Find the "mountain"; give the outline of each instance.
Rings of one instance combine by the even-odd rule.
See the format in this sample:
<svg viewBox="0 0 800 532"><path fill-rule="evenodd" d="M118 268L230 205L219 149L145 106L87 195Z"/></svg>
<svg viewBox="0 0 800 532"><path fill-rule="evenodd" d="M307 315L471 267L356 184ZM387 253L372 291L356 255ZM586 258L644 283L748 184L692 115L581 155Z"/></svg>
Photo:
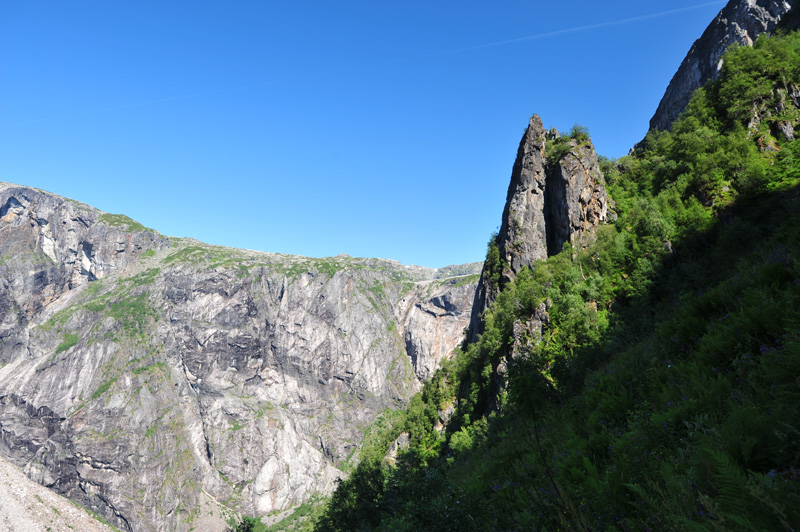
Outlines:
<svg viewBox="0 0 800 532"><path fill-rule="evenodd" d="M667 130L686 107L694 91L710 80L716 79L722 67L721 59L726 50L735 43L751 46L759 34L773 32L778 26L782 18L791 10L793 2L785 0L732 0L725 6L706 29L700 38L695 41L668 86L650 123L650 130Z"/></svg>
<svg viewBox="0 0 800 532"><path fill-rule="evenodd" d="M361 438L384 410L400 408L461 340L468 322L480 263L434 270L385 260L340 256L321 259L244 251L164 236L124 216L105 213L81 203L27 187L2 182L0 194L0 453L34 480L87 507L121 530L189 530L219 511L219 504L251 515L283 511L333 489L335 480L358 463Z"/></svg>
<svg viewBox="0 0 800 532"><path fill-rule="evenodd" d="M313 528L318 531L383 530L792 530L800 520L798 382L800 371L800 230L797 218L800 184L800 33L766 37L776 24L791 28L789 3L731 1L698 41L665 95L664 127L655 127L631 155L613 162L596 155L587 130L546 131L534 114L520 143L499 231L490 241L485 262L432 270L384 260L341 256L316 259L231 249L162 235L130 219L35 189L2 183L0 191L0 453L34 480L70 498L122 530L219 530L224 520L245 513L277 521L299 505L297 512L271 530ZM318 493L332 496L309 518L308 504ZM752 46L728 47L737 38Z"/></svg>
<svg viewBox="0 0 800 532"><path fill-rule="evenodd" d="M494 300L498 291L515 277L522 269L559 252L567 241L579 247L590 241L598 225L608 220L608 202L596 153L587 132L577 127L568 135L563 136L556 130L546 131L539 116L534 114L521 140L513 167L500 229L491 245L496 246L498 257L485 261L472 310L470 325L469 340L474 342L482 331L483 315Z"/></svg>
<svg viewBox="0 0 800 532"><path fill-rule="evenodd" d="M717 78L696 89L684 110L667 131L652 130L630 155L615 161L599 158L600 173L586 172L580 202L558 200L559 213L570 212L570 204L590 207L580 220L598 220L549 239L553 208L547 205L550 172L587 132L575 131L568 142L548 148L549 138L534 115L520 145L500 231L489 243L473 314L478 313L481 329L436 371L385 432L379 444L339 486L313 525L316 532L374 531L651 530L796 530L800 519L800 315L800 146L795 133L800 125L800 32L759 36L750 46L729 47ZM615 216L603 216L601 182Z"/></svg>

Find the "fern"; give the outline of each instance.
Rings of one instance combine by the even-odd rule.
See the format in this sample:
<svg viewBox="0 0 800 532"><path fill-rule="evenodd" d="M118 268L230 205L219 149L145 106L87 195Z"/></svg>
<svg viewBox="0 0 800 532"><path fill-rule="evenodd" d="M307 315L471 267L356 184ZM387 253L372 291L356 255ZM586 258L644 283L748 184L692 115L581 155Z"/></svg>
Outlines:
<svg viewBox="0 0 800 532"><path fill-rule="evenodd" d="M792 531L800 520L800 495L795 481L788 481L783 477L787 474L774 470L767 474L746 472L727 455L716 451L708 451L718 493L714 497L704 496L700 498L711 511L712 521L717 529L756 532L767 530L779 530ZM790 475L794 475L794 470L789 470Z"/></svg>

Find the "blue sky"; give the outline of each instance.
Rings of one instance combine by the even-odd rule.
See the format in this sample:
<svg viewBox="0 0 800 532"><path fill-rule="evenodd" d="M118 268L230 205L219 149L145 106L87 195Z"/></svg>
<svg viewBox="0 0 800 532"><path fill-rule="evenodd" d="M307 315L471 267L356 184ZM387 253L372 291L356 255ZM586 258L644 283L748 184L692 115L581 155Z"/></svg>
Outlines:
<svg viewBox="0 0 800 532"><path fill-rule="evenodd" d="M599 1L391 2L359 1L231 2L0 1L0 180L38 187L78 200L109 212L126 214L168 235L193 237L213 244L319 257L340 254L387 258L433 267L482 260L490 233L498 227L518 142L531 114L540 113L545 125L567 130L576 122L588 127L599 154L619 158L642 137L668 83L693 42L726 3L678 0L670 2Z"/></svg>

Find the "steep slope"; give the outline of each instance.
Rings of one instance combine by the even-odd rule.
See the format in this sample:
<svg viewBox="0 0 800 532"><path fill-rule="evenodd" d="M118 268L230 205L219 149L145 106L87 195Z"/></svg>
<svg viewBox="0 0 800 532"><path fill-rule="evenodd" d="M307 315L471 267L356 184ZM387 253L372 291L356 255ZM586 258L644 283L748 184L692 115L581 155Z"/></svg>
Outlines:
<svg viewBox="0 0 800 532"><path fill-rule="evenodd" d="M721 59L726 50L735 43L751 46L759 34L773 31L778 25L782 17L792 9L793 2L786 0L731 0L720 12L706 29L701 37L694 43L668 86L650 123L650 130L667 130L686 107L694 91L710 80L716 79L721 69Z"/></svg>
<svg viewBox="0 0 800 532"><path fill-rule="evenodd" d="M0 457L0 526L6 532L28 532L35 531L68 532L72 530L79 530L83 532L112 532L111 528L93 517L85 510L76 507L73 503L28 479L19 469Z"/></svg>
<svg viewBox="0 0 800 532"><path fill-rule="evenodd" d="M483 316L484 332L433 375L383 442L387 459L366 460L340 485L314 529L319 532L362 530L418 531L605 530L768 530L793 531L800 522L800 356L800 144L793 133L800 124L800 101L790 96L800 84L800 33L760 38L752 46L728 50L719 78L698 90L671 131L653 132L631 156L601 164L619 218L596 228L594 241L530 262L499 283L524 246L500 252L497 240L489 246L484 273L493 272L498 288L492 304Z"/></svg>
<svg viewBox="0 0 800 532"><path fill-rule="evenodd" d="M202 514L201 501L209 498L253 515L297 506L315 492L329 492L344 469L357 462L360 437L380 411L401 406L460 340L467 324L477 275L440 278L438 271L389 261L341 256L320 260L213 247L191 240L167 238L132 221L48 193L9 184L0 184L0 433L0 453L24 469L29 477L90 508L122 530L189 530Z"/></svg>

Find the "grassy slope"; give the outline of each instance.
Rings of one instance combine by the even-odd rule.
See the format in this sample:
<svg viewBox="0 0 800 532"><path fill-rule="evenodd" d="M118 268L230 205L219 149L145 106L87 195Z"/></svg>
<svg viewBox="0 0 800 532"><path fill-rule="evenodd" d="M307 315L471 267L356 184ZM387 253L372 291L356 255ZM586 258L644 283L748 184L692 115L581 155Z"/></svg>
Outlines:
<svg viewBox="0 0 800 532"><path fill-rule="evenodd" d="M366 460L335 493L316 530L788 530L800 522L800 290L800 144L775 134L782 120L800 125L800 112L787 96L800 85L800 33L759 40L755 47L730 50L721 79L699 91L671 133L651 134L636 155L604 163L609 189L617 205L619 220L599 231L597 242L586 251L567 249L507 284L487 318L486 333L438 373L375 447L379 449L402 429L411 433L412 445L393 468L378 459ZM525 355L511 359L513 321L524 321L544 298L552 300L551 321L542 339L529 339L517 346ZM450 403L457 407L445 431L433 429L439 414ZM500 380L500 410L492 410Z"/></svg>

